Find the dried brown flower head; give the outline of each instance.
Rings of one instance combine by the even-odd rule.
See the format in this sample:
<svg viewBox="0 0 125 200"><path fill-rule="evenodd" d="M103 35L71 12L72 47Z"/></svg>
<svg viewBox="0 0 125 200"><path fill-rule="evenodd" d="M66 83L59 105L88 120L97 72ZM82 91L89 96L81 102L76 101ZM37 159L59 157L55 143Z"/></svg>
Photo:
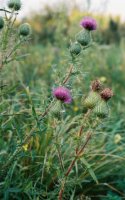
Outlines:
<svg viewBox="0 0 125 200"><path fill-rule="evenodd" d="M106 88L100 93L102 94L100 94L102 98L106 101L107 101L114 95L112 90L110 88Z"/></svg>
<svg viewBox="0 0 125 200"><path fill-rule="evenodd" d="M102 89L102 85L100 81L98 80L94 80L91 85L91 89L94 91L98 91Z"/></svg>

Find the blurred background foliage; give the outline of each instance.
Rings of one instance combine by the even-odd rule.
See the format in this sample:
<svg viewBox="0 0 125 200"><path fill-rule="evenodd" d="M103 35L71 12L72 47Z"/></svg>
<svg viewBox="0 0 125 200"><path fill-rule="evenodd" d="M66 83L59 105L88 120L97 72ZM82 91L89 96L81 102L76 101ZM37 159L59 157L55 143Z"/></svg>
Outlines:
<svg viewBox="0 0 125 200"><path fill-rule="evenodd" d="M121 22L119 17L112 18L109 16L93 16L98 21L98 30L93 34L94 42L92 48L86 50L80 58L79 70L82 72L80 80L75 76L73 92L75 99L72 105L69 109L68 114L71 118L80 113L83 109L81 106L81 96L88 91L91 80L98 78L107 85L110 85L114 91L114 96L111 105L111 116L105 123L101 130L97 130L97 137L100 143L94 143L86 152L85 157L90 165L93 169L99 181L99 185L94 182L89 171L89 167L84 160L79 165L81 172L77 179L74 175L77 171L77 165L71 175L71 179L69 183L71 188L66 191L68 196L70 194L70 199L83 200L91 199L114 200L120 200L125 199L125 156L124 152L125 146L125 88L125 24ZM81 30L79 24L80 19L90 13L83 13L76 9L72 10L71 14L66 14L65 10L59 11L54 11L47 7L45 14L34 15L28 20L32 27L33 31L32 37L29 45L19 50L30 54L22 61L9 65L2 75L4 83L10 86L10 90L6 92L5 99L9 98L5 105L0 107L2 114L5 109L10 112L19 112L19 115L7 118L5 111L5 120L2 115L0 119L2 124L0 131L1 136L0 143L1 149L0 153L2 162L6 156L6 152L13 152L15 143L23 137L30 129L33 119L27 111L29 107L28 103L29 99L27 95L26 87L30 88L30 95L37 110L40 114L42 110L40 107L44 103L48 103L46 98L50 97L52 87L56 84L57 73L60 77L64 68L69 67L68 59L68 50L70 42L74 40L74 35ZM4 199L32 199L36 200L41 199L56 199L57 189L54 185L59 172L56 163L58 159L53 156L55 149L49 154L47 162L45 159L45 152L49 152L51 148L51 128L45 127L45 133L43 138L39 134L33 138L28 146L24 146L24 151L19 157L26 156L19 163L15 163L10 170L10 178L6 183L4 190ZM42 181L43 162L46 162L46 174ZM72 189L73 182L78 183L74 192ZM21 115L20 110L24 111L26 115ZM25 87L20 86L19 82L23 83ZM11 176L15 176L14 180L11 180ZM13 137L15 137L15 141L12 142ZM9 147L7 145L9 140ZM83 174L83 169L85 170Z"/></svg>
<svg viewBox="0 0 125 200"><path fill-rule="evenodd" d="M48 77L49 83L54 80L49 72L51 71L51 67L55 66L55 68L59 69L63 68L63 64L66 65L66 61L69 47L71 41L74 41L74 36L77 32L81 30L79 23L84 16L89 15L89 13L83 13L78 10L73 10L69 15L63 10L59 12L58 11L54 11L47 7L46 10L46 14L42 15L36 15L32 17L29 21L33 29L33 33L31 42L34 46L30 45L28 50L30 54L35 56L28 58L23 62L27 62L27 64L24 68L24 72L28 71L30 73L29 80L34 75L34 79L36 76L36 82L40 78L47 80L47 75L52 77ZM88 74L87 79L88 83L95 78L99 78L108 85L110 85L115 89L114 104L115 102L118 104L117 109L115 107L115 111L120 108L120 112L124 114L124 110L122 106L125 100L124 93L124 85L123 83L125 79L124 67L125 57L124 51L125 47L125 24L120 21L120 17L114 17L98 15L99 16L92 16L97 19L98 25L98 30L93 33L93 37L95 44L95 46L86 51L80 61L81 62L80 67L83 73ZM26 81L28 81L26 73ZM30 65L28 65L29 60L30 60ZM85 89L84 86L85 82L83 85L83 89ZM29 70L28 66L31 68ZM37 75L33 73L37 73Z"/></svg>

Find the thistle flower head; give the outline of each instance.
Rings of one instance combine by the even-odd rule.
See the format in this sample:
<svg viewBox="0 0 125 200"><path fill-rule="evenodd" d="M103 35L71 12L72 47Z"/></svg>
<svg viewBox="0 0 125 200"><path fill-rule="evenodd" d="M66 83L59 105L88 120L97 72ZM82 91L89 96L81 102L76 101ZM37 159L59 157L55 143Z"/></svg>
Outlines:
<svg viewBox="0 0 125 200"><path fill-rule="evenodd" d="M100 93L102 94L100 94L102 98L106 101L107 101L114 95L112 90L110 88L106 88Z"/></svg>
<svg viewBox="0 0 125 200"><path fill-rule="evenodd" d="M94 91L99 91L102 87L101 82L98 80L94 80L91 85L91 89Z"/></svg>
<svg viewBox="0 0 125 200"><path fill-rule="evenodd" d="M96 20L90 17L85 17L85 19L84 17L80 23L80 25L89 31L92 31L97 29L97 25Z"/></svg>
<svg viewBox="0 0 125 200"><path fill-rule="evenodd" d="M53 90L53 93L54 97L55 97L59 100L67 104L70 104L72 102L72 98L71 95L70 90L65 87L61 86L58 87Z"/></svg>

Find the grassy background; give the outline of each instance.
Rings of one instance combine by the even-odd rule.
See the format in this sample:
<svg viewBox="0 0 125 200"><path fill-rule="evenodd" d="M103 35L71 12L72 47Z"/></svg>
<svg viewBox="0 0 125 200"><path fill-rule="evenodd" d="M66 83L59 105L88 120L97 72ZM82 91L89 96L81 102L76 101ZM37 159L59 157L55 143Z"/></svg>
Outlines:
<svg viewBox="0 0 125 200"><path fill-rule="evenodd" d="M58 141L62 134L64 139L63 143L62 152L63 154L67 148L69 155L65 155L65 166L70 160L70 156L74 147L74 137L70 137L73 133L78 131L77 128L73 128L75 122L79 120L79 115L83 109L81 102L81 96L86 94L89 89L89 85L92 80L97 78L113 88L115 94L111 103L111 115L102 126L99 126L93 139L86 151L84 158L77 162L70 176L66 189L64 199L85 199L118 200L125 199L125 157L124 153L125 141L124 135L125 131L125 109L124 105L125 101L124 89L125 73L125 69L124 65L125 59L125 49L124 26L118 18L114 19L106 18L102 16L95 16L99 24L99 28L93 36L95 42L91 48L86 50L80 57L78 61L78 72L72 78L72 84L74 100L71 106L67 108L64 119L62 124L58 124L55 134L58 131ZM1 91L0 114L0 164L2 164L13 152L24 136L29 133L36 120L35 115L32 108L35 108L35 112L39 114L43 112L49 100L52 88L57 85L58 77L62 78L62 74L69 66L70 61L68 48L71 40L74 41L74 35L80 30L79 23L84 14L74 10L69 17L63 12L59 13L48 10L46 15L42 16L34 16L30 21L33 31L32 39L29 45L19 50L24 53L30 53L23 61L11 63L2 73L2 82L6 85ZM24 146L23 150L8 171L8 175L4 183L0 181L1 192L0 193L1 199L32 199L36 200L43 199L57 199L59 181L57 181L62 175L58 162L53 136L54 132L51 125L51 121L48 116L37 128L37 134L31 140L29 144ZM100 184L94 183L97 178ZM67 133L70 128L70 134Z"/></svg>

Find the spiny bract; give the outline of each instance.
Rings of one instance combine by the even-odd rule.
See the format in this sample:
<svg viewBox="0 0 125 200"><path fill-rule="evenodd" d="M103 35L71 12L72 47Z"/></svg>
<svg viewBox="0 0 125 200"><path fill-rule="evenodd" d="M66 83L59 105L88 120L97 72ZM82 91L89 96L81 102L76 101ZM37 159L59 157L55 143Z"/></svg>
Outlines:
<svg viewBox="0 0 125 200"><path fill-rule="evenodd" d="M101 99L100 95L98 95L100 94L94 91L91 91L88 96L84 101L83 104L85 107L85 108L90 109L94 108L96 105Z"/></svg>
<svg viewBox="0 0 125 200"><path fill-rule="evenodd" d="M76 43L71 44L70 50L71 54L78 55L81 51L81 47L79 43L75 42Z"/></svg>
<svg viewBox="0 0 125 200"><path fill-rule="evenodd" d="M86 46L89 45L92 39L91 38L91 33L90 32L86 30L83 30L76 35L76 39L82 46Z"/></svg>
<svg viewBox="0 0 125 200"><path fill-rule="evenodd" d="M60 115L61 110L62 106L61 108L61 102L59 101L57 101L53 107L52 107L50 112L49 115L52 116L57 117L57 119Z"/></svg>
<svg viewBox="0 0 125 200"><path fill-rule="evenodd" d="M106 102L102 100L103 101L100 101L94 109L93 111L98 117L103 118L107 117L109 113L109 109L107 103Z"/></svg>

